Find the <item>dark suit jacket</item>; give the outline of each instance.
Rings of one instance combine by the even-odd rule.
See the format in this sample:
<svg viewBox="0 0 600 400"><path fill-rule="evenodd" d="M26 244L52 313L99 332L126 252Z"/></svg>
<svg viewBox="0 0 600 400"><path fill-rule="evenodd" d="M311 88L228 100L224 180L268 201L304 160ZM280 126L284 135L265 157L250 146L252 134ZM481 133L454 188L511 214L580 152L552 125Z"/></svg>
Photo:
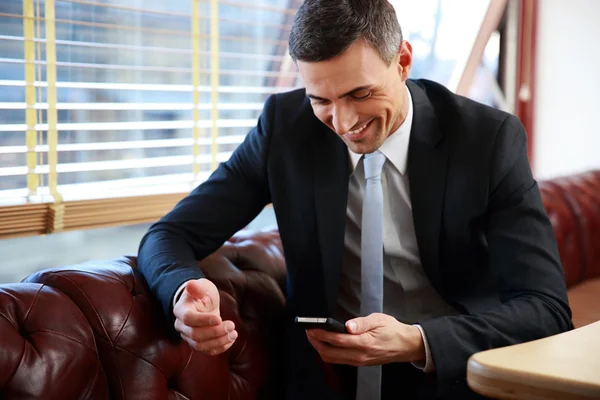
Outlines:
<svg viewBox="0 0 600 400"><path fill-rule="evenodd" d="M465 380L467 357L478 351L531 340L572 329L564 279L553 232L528 162L524 129L516 117L456 95L436 83L420 80L407 82L414 104L414 117L409 147L408 169L415 230L423 268L436 290L463 315L419 321L426 334L436 368L435 379L442 386ZM172 299L177 288L185 281L202 277L194 261L210 254L235 232L245 226L269 203L273 203L283 245L288 269L286 327L287 385L289 398L325 395L327 389L304 331L291 325L294 315L327 316L333 313L337 297L343 248L349 175L349 163L346 145L314 116L304 90L270 96L258 123L228 161L219 166L209 180L198 187L147 233L140 247L139 268L164 308L165 315L172 321Z"/></svg>

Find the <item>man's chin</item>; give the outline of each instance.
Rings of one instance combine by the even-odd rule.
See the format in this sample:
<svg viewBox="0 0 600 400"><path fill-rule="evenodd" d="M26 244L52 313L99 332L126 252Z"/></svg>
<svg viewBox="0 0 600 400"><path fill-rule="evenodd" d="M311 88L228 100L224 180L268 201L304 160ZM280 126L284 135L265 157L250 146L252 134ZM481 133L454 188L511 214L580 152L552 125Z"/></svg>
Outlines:
<svg viewBox="0 0 600 400"><path fill-rule="evenodd" d="M352 142L344 140L345 143L349 149L351 151L356 154L368 154L373 152L378 148L372 144L365 143L359 142Z"/></svg>

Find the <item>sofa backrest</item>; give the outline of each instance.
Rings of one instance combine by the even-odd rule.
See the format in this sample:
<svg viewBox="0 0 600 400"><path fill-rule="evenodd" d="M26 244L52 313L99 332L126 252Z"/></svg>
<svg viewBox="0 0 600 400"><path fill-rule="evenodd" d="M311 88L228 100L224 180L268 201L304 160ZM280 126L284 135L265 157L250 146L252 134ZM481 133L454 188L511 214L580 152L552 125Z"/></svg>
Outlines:
<svg viewBox="0 0 600 400"><path fill-rule="evenodd" d="M545 207L553 226L568 287L589 279L600 277L600 171L589 172L540 182L540 189Z"/></svg>

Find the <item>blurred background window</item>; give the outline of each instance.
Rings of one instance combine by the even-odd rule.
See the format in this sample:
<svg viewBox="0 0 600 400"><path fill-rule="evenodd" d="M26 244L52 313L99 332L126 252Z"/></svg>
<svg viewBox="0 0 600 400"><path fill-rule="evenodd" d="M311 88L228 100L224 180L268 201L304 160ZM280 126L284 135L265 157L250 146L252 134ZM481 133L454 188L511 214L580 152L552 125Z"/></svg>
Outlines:
<svg viewBox="0 0 600 400"><path fill-rule="evenodd" d="M0 6L0 70L2 138L0 144L2 154L0 198L5 205L24 203L28 200L55 201L53 189L66 205L65 223L69 224L69 203L89 199L117 198L188 192L192 187L205 180L218 163L226 160L256 122L264 101L270 94L297 87L297 81L293 63L286 62L286 38L295 10L286 8L289 0L270 0L268 5L252 1L224 2L141 0L116 1L58 0L50 7L56 16L52 23L46 14L50 2L31 0L6 0ZM33 165L27 166L27 152L34 153ZM55 189L50 174L55 167L57 179ZM127 222L132 219L124 215L113 223ZM52 129L57 137L57 146L51 144ZM58 155L54 166L49 153L53 151ZM57 115L57 123L52 125L49 113ZM138 204L150 199L135 199ZM55 95L48 92L55 85Z"/></svg>
<svg viewBox="0 0 600 400"><path fill-rule="evenodd" d="M391 0L390 3L394 6L406 40L410 42L413 48L413 65L410 78L426 78L440 83L455 91L490 4L490 0L422 0L418 1L404 0ZM482 61L478 68L473 84L470 86L468 96L482 103L497 107L499 106L498 98L494 94L498 79L500 60L500 32L496 30L491 36L485 49Z"/></svg>
<svg viewBox="0 0 600 400"><path fill-rule="evenodd" d="M226 160L254 125L268 95L302 86L296 69L287 52L287 38L300 0L95 0L1 0L0 5L0 240L0 252L5 256L0 271L0 282L17 281L37 269L134 253L147 226L169 210L182 197L209 176L219 163ZM393 0L405 37L413 44L414 60L411 78L429 78L453 88L459 79L490 1L474 0ZM468 96L497 107L493 87L497 80L500 55L499 34L493 35ZM257 228L274 222L272 209L266 209L251 226Z"/></svg>

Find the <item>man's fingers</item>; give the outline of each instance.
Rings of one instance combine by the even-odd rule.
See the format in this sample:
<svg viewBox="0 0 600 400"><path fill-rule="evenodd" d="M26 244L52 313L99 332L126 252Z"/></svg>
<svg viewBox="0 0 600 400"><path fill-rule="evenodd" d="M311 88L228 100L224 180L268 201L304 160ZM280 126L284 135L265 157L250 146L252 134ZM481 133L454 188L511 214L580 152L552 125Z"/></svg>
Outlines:
<svg viewBox="0 0 600 400"><path fill-rule="evenodd" d="M198 342L202 342L225 336L235 331L235 324L231 321L227 321L215 326L210 326L194 327L184 324L181 320L177 319L175 323L175 327L177 331Z"/></svg>
<svg viewBox="0 0 600 400"><path fill-rule="evenodd" d="M363 352L358 350L332 346L324 342L322 342L314 338L308 337L308 339L311 344L319 354L324 361L331 364L343 364L355 366L359 366L364 364L367 361Z"/></svg>
<svg viewBox="0 0 600 400"><path fill-rule="evenodd" d="M201 352L208 355L217 355L222 353L230 348L238 337L237 331L234 331L222 336L208 341L198 342L187 336L183 334L181 336L188 344L193 349Z"/></svg>
<svg viewBox="0 0 600 400"><path fill-rule="evenodd" d="M316 340L321 342L325 342L331 345L336 347L349 348L363 348L363 342L361 337L354 335L330 332L320 329L307 329L307 335L309 339L312 338Z"/></svg>
<svg viewBox="0 0 600 400"><path fill-rule="evenodd" d="M183 322L185 325L193 327L212 326L219 325L222 321L221 317L215 313L206 313L197 311L192 307L181 306L177 305L173 312L175 317Z"/></svg>

